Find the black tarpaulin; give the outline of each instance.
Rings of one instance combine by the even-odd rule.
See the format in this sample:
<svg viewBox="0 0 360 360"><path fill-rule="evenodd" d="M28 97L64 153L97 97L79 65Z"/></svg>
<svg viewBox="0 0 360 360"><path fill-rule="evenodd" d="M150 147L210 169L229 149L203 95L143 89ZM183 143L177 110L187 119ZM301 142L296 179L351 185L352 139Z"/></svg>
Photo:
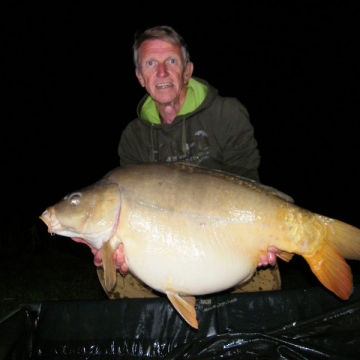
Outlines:
<svg viewBox="0 0 360 360"><path fill-rule="evenodd" d="M226 294L198 298L196 307L199 329L195 330L186 323L174 309L166 297L146 299L132 299L81 301L51 301L25 305L2 321L0 325L0 359L132 359L136 358L191 359L252 359L256 358L281 359L358 359L360 352L360 287L356 286L354 292L349 300L343 301L322 287L315 287L306 289L236 294Z"/></svg>

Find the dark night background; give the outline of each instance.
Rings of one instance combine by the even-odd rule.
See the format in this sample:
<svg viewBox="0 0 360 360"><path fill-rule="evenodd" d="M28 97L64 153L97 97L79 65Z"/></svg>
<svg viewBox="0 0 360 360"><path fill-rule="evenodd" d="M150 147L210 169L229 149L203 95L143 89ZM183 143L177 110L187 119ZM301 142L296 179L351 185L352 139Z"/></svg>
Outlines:
<svg viewBox="0 0 360 360"><path fill-rule="evenodd" d="M249 110L262 159L260 170L262 182L275 187L292 196L298 204L312 211L336 218L360 227L359 210L359 137L360 24L356 2L250 1L225 1L209 3L202 9L194 9L195 2L144 2L36 1L30 2L8 1L0 5L1 35L0 39L1 75L1 194L3 234L12 233L6 226L15 226L26 235L28 231L46 234L46 226L37 218L45 208L61 199L67 193L95 182L109 170L119 165L117 147L122 129L135 115L136 105L145 92L135 79L131 48L134 31L161 24L171 25L186 38L195 67L194 75L205 79L218 89L221 95L237 97Z"/></svg>

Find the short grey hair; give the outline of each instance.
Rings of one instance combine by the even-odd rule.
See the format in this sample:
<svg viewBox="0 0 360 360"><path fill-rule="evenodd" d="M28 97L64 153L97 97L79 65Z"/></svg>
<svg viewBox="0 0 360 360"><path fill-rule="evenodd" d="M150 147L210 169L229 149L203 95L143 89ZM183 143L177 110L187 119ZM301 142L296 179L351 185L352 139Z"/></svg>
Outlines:
<svg viewBox="0 0 360 360"><path fill-rule="evenodd" d="M133 57L134 63L136 68L139 69L138 56L139 49L142 43L147 40L156 39L162 40L176 45L180 46L182 51L183 57L184 67L190 62L190 56L187 45L183 37L170 26L154 26L156 27L149 28L142 32L135 33L134 41L133 46Z"/></svg>

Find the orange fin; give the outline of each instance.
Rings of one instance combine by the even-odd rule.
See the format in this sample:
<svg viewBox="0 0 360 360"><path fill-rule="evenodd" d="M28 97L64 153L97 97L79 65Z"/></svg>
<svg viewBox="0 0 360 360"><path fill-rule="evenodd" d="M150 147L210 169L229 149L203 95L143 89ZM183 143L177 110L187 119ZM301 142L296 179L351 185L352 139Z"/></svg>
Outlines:
<svg viewBox="0 0 360 360"><path fill-rule="evenodd" d="M111 292L114 287L116 283L116 269L114 263L114 257L113 259L114 251L110 245L110 241L106 241L108 242L105 242L102 248L102 257L104 272L104 276L105 286L108 292Z"/></svg>
<svg viewBox="0 0 360 360"><path fill-rule="evenodd" d="M323 285L328 289L335 293L339 297L344 300L347 300L350 296L353 290L353 285L351 269L339 251L330 245L325 245L311 257L304 256L312 271Z"/></svg>
<svg viewBox="0 0 360 360"><path fill-rule="evenodd" d="M284 251L280 252L282 253L276 254L277 256L278 257L284 261L289 262L292 258L294 255L293 253L289 253Z"/></svg>
<svg viewBox="0 0 360 360"><path fill-rule="evenodd" d="M342 222L338 220L333 220L329 222L326 222L327 227L327 231L328 241L334 245L345 259L354 260L360 260L360 229L353 226L349 224Z"/></svg>
<svg viewBox="0 0 360 360"><path fill-rule="evenodd" d="M196 300L194 296L182 295L173 292L167 291L166 294L168 298L174 307L180 314L185 320L188 324L194 328L198 329L198 323L196 318L196 314L195 307Z"/></svg>

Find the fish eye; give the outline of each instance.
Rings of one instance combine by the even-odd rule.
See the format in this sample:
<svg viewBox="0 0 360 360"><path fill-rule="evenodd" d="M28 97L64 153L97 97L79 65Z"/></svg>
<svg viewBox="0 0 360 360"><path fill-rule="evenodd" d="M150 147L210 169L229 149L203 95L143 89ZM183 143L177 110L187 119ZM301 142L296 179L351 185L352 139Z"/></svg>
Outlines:
<svg viewBox="0 0 360 360"><path fill-rule="evenodd" d="M69 198L69 202L71 206L77 206L81 201L81 195L78 193L74 194L72 194Z"/></svg>

